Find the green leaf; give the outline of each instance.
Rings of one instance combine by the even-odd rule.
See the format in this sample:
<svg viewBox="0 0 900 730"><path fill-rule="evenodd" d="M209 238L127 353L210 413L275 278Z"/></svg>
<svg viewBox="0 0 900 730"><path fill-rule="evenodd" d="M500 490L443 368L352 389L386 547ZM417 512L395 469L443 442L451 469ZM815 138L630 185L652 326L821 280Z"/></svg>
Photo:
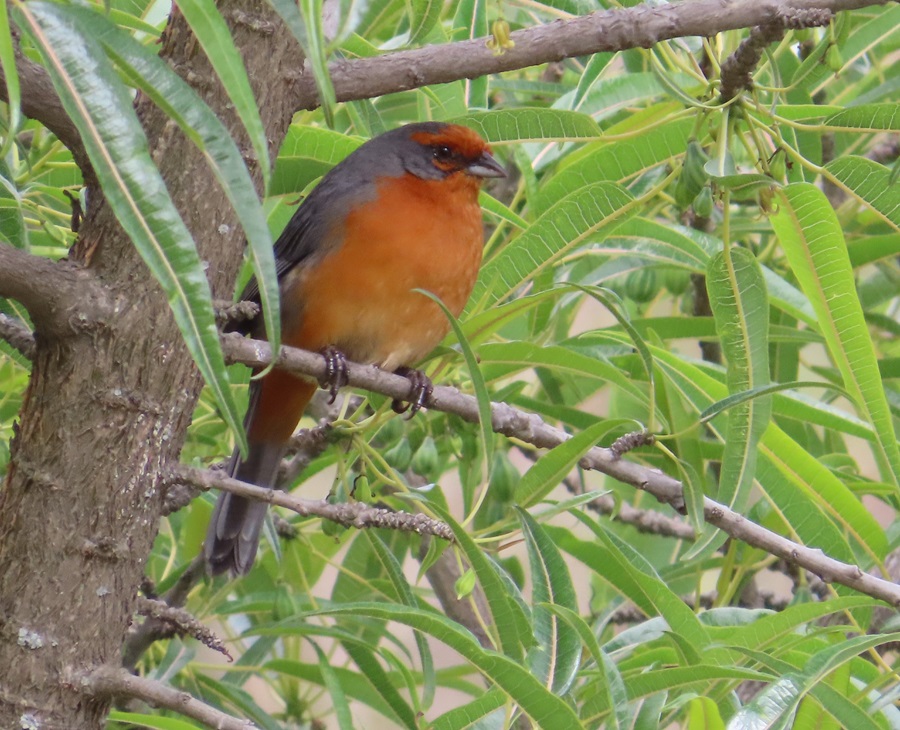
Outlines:
<svg viewBox="0 0 900 730"><path fill-rule="evenodd" d="M72 7L70 11L83 31L96 37L129 80L151 98L182 130L203 153L222 188L235 210L247 237L253 269L259 287L267 338L275 354L279 351L281 332L278 284L271 238L263 209L239 151L225 127L197 95L157 54L111 24L102 16L90 10Z"/></svg>
<svg viewBox="0 0 900 730"><path fill-rule="evenodd" d="M112 710L107 719L116 725L120 724L129 728L138 727L156 730L197 730L198 726L194 723L176 718L158 716L141 713L127 712Z"/></svg>
<svg viewBox="0 0 900 730"><path fill-rule="evenodd" d="M887 466L885 477L898 487L897 493L900 497L900 451L894 431L883 383L879 373L875 351L856 292L854 278L841 227L833 210L822 192L811 184L799 183L788 186L779 193L782 203L780 210L772 219L772 225L781 242L795 275L817 314L819 325L831 355L842 374L845 386L877 433L879 450Z"/></svg>
<svg viewBox="0 0 900 730"><path fill-rule="evenodd" d="M466 730L504 706L507 702L507 695L498 688L489 690L477 699L448 711L433 720L430 726L432 730Z"/></svg>
<svg viewBox="0 0 900 730"><path fill-rule="evenodd" d="M456 651L491 682L502 689L543 730L575 730L584 727L569 705L546 688L516 660L500 653L482 648L473 635L454 621L431 611L381 603L356 603L316 612L309 615L356 615L395 621L423 631Z"/></svg>
<svg viewBox="0 0 900 730"><path fill-rule="evenodd" d="M247 132L263 175L264 180L268 180L271 168L266 135L253 92L240 54L235 46L228 27L214 0L178 0L177 4L220 80Z"/></svg>
<svg viewBox="0 0 900 730"><path fill-rule="evenodd" d="M327 123L329 127L334 127L334 109L336 102L336 95L328 68L327 47L324 30L323 12L324 0L300 0L299 6L301 15L306 29L306 46L301 45L313 72L319 94L319 101Z"/></svg>
<svg viewBox="0 0 900 730"><path fill-rule="evenodd" d="M449 121L475 129L484 139L493 144L577 140L601 137L601 129L590 116L574 111L523 107L521 108L473 112Z"/></svg>
<svg viewBox="0 0 900 730"><path fill-rule="evenodd" d="M622 183L628 179L683 155L694 126L693 119L675 121L637 134L630 138L607 142L597 142L580 151L573 161L565 165L543 186L535 203L536 212L542 212L558 200L578 189L595 182L606 181Z"/></svg>
<svg viewBox="0 0 900 730"><path fill-rule="evenodd" d="M769 314L766 288L760 267L752 253L743 248L731 248L721 252L711 260L706 274L709 297L727 366L727 382L730 395L766 386L769 382L768 341ZM718 500L738 512L745 509L753 483L758 441L768 425L771 415L771 398L763 395L730 408L719 482Z"/></svg>
<svg viewBox="0 0 900 730"><path fill-rule="evenodd" d="M688 606L660 578L642 556L599 523L578 512L574 514L583 524L587 525L598 540L589 542L578 539L570 531L550 526L544 528L559 547L586 564L617 591L632 601L649 616L660 615L666 620L669 630L678 634L700 655L709 642L706 630Z"/></svg>
<svg viewBox="0 0 900 730"><path fill-rule="evenodd" d="M578 433L552 449L538 459L522 477L516 489L515 502L522 507L530 507L538 503L563 480L590 448L597 445L598 441L611 430L619 427L618 422L614 425L605 420L600 420L587 429Z"/></svg>
<svg viewBox="0 0 900 730"><path fill-rule="evenodd" d="M838 183L854 196L871 207L887 220L896 229L900 229L900 186L890 184L891 171L883 165L865 158L846 154L826 165L826 170L834 176Z"/></svg>
<svg viewBox="0 0 900 730"><path fill-rule="evenodd" d="M408 582L403 574L402 567L393 553L388 550L376 532L367 530L363 532L381 564L397 594L405 605L413 607L417 606L417 601ZM424 686L422 700L424 706L429 707L433 701L435 686L435 674L433 658L425 637L417 630L414 635L421 661Z"/></svg>
<svg viewBox="0 0 900 730"><path fill-rule="evenodd" d="M431 299L442 309L450 324L465 359L476 398L479 415L479 428L483 474L483 484L487 485L489 481L493 464L494 443L493 432L492 410L490 396L477 359L458 321L440 299L431 293L423 290L415 290Z"/></svg>
<svg viewBox="0 0 900 730"><path fill-rule="evenodd" d="M483 266L470 301L480 310L505 299L575 247L608 232L636 213L635 201L623 190L614 184L603 182L585 187L564 198L542 215L525 231Z"/></svg>
<svg viewBox="0 0 900 730"><path fill-rule="evenodd" d="M309 640L317 656L320 672L329 695L331 705L334 709L335 714L340 730L350 730L354 727L349 705L341 683L328 658L316 642Z"/></svg>
<svg viewBox="0 0 900 730"><path fill-rule="evenodd" d="M521 661L523 654L522 647L533 643L531 624L522 607L511 594L500 568L486 555L482 549L463 528L455 521L447 510L431 502L430 507L450 526L459 545L469 564L475 572L489 606L493 623L503 654L517 661Z"/></svg>
<svg viewBox="0 0 900 730"><path fill-rule="evenodd" d="M270 182L268 192L269 196L295 194L301 192L341 161L362 144L363 140L330 130L304 124L292 124L281 147Z"/></svg>
<svg viewBox="0 0 900 730"><path fill-rule="evenodd" d="M339 666L332 666L331 669L346 696L369 707L394 723L403 724L401 720L385 700L379 688L373 685L357 671ZM263 670L297 678L306 683L315 684L325 688L326 682L321 666L288 659L274 659L262 665Z"/></svg>
<svg viewBox="0 0 900 730"><path fill-rule="evenodd" d="M900 111L896 103L886 104L865 104L849 108L830 116L824 120L823 125L830 128L877 131L887 130L900 131Z"/></svg>
<svg viewBox="0 0 900 730"><path fill-rule="evenodd" d="M33 2L18 7L20 26L28 30L42 54L55 89L80 135L107 199L144 261L167 295L177 324L201 373L212 390L226 420L245 451L246 440L231 391L213 315L209 285L191 236L180 217L150 156L147 140L133 109L131 97L93 38L73 33L65 6L42 2Z"/></svg>
<svg viewBox="0 0 900 730"><path fill-rule="evenodd" d="M550 689L559 696L568 692L576 678L581 659L581 641L576 631L568 624L537 604L534 611L534 630L538 643L528 654L529 669ZM558 549L540 525L524 509L516 508L526 541L532 580L532 599L535 604L548 603L558 605L572 612L577 612L577 598L568 568Z"/></svg>
<svg viewBox="0 0 900 730"><path fill-rule="evenodd" d="M3 73L3 83L5 83L8 108L8 127L0 151L0 161L6 158L14 142L21 123L21 93L18 73L15 61L15 44L10 29L7 0L0 0L0 67Z"/></svg>
<svg viewBox="0 0 900 730"><path fill-rule="evenodd" d="M843 640L818 652L811 656L802 670L788 673L768 687L749 704L740 710L733 718L730 727L741 728L752 728L787 727L784 723L790 721L803 697L814 690L815 685L823 681L826 675L845 662L849 661L868 649L900 638L900 634L885 634L874 636L860 636Z"/></svg>
<svg viewBox="0 0 900 730"><path fill-rule="evenodd" d="M410 4L410 18L409 45L417 45L425 40L439 20L443 4L440 0L412 0Z"/></svg>
<svg viewBox="0 0 900 730"><path fill-rule="evenodd" d="M267 0L272 7L281 18L300 46L311 66L319 95L319 100L329 126L333 126L333 111L336 99L332 81L327 67L326 48L322 20L322 0L303 0L300 6L293 0Z"/></svg>

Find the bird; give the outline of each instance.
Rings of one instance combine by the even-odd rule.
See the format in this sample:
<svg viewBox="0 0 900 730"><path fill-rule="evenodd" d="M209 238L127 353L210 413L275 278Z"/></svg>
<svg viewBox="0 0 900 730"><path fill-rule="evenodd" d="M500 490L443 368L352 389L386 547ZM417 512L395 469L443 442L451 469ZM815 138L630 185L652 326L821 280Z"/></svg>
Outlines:
<svg viewBox="0 0 900 730"><path fill-rule="evenodd" d="M410 379L411 416L424 404L432 388L429 379L411 367L427 355L449 331L449 322L440 307L418 289L433 293L456 317L462 312L476 281L482 258L484 232L478 196L484 179L507 176L484 139L471 128L450 123L420 122L398 127L370 139L330 170L299 206L273 246L281 305L281 337L284 344L324 354L332 398L346 381L345 358L402 374ZM244 459L236 447L227 468L230 477L272 489L287 445L318 383L275 369L251 384L244 425L250 450ZM203 552L209 573L247 574L255 559L267 508L265 503L222 492L213 511ZM230 329L261 339L265 337L264 321L259 316ZM252 278L239 299L259 303L259 284ZM395 400L394 409L401 413L405 409Z"/></svg>

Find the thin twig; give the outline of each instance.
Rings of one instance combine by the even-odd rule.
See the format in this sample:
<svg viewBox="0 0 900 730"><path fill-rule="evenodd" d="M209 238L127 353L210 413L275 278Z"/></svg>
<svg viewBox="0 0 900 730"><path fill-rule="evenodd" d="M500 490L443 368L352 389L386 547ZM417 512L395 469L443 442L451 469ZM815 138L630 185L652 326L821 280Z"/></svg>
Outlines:
<svg viewBox="0 0 900 730"><path fill-rule="evenodd" d="M364 528L381 528L412 532L422 535L430 535L453 541L453 533L446 524L423 515L390 510L361 503L329 503L323 500L312 500L297 498L275 489L264 488L243 482L209 470L180 466L175 469L174 478L193 485L203 490L217 489L289 509L304 517L320 517L347 527Z"/></svg>
<svg viewBox="0 0 900 730"><path fill-rule="evenodd" d="M184 608L172 606L162 600L143 597L137 598L136 611L139 615L162 622L169 625L171 635L188 635L199 641L209 648L224 655L231 662L233 658L219 637Z"/></svg>
<svg viewBox="0 0 900 730"><path fill-rule="evenodd" d="M257 726L250 721L229 715L196 699L188 693L173 688L159 681L133 675L125 670L111 667L101 667L80 678L76 685L84 694L94 697L121 697L138 699L155 706L168 709L202 723L217 730L256 730Z"/></svg>

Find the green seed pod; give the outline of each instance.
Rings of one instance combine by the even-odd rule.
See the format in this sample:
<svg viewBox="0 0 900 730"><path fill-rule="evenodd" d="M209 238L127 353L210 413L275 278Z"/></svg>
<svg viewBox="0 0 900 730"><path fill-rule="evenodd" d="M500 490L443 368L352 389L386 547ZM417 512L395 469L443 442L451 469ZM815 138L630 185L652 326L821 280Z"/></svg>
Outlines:
<svg viewBox="0 0 900 730"><path fill-rule="evenodd" d="M471 569L469 569L459 577L455 583L455 589L458 601L466 597L474 590L476 580L475 572Z"/></svg>
<svg viewBox="0 0 900 730"><path fill-rule="evenodd" d="M652 300L656 295L659 289L656 272L653 268L648 267L644 267L638 270L630 272L627 277L625 283L625 295L630 299L638 303L646 303Z"/></svg>
<svg viewBox="0 0 900 730"><path fill-rule="evenodd" d="M697 216L703 218L708 218L712 216L715 207L710 186L706 185L697 195L692 202L692 207Z"/></svg>
<svg viewBox="0 0 900 730"><path fill-rule="evenodd" d="M708 182L708 177L704 166L709 159L702 147L696 140L691 140L688 144L681 173L676 184L674 196L679 209L685 210L700 191Z"/></svg>
<svg viewBox="0 0 900 730"><path fill-rule="evenodd" d="M390 449L384 453L384 457L388 464L396 470L401 472L406 470L409 466L412 459L412 450L407 438L404 436Z"/></svg>
<svg viewBox="0 0 900 730"><path fill-rule="evenodd" d="M782 183L785 179L787 170L786 157L783 151L779 150L775 154L769 163L769 171L774 180Z"/></svg>
<svg viewBox="0 0 900 730"><path fill-rule="evenodd" d="M439 467L440 457L434 440L431 436L427 436L413 456L411 466L414 472L430 480L434 478Z"/></svg>
<svg viewBox="0 0 900 730"><path fill-rule="evenodd" d="M681 268L671 267L664 270L663 279L665 288L672 294L676 296L681 296L687 290L690 285L690 271Z"/></svg>
<svg viewBox="0 0 900 730"><path fill-rule="evenodd" d="M494 460L489 487L489 492L494 500L501 502L511 502L516 488L522 475L511 462L506 452L497 451L494 456Z"/></svg>
<svg viewBox="0 0 900 730"><path fill-rule="evenodd" d="M843 66L843 60L842 55L837 45L832 44L828 48L825 55L825 64L830 70L836 74L840 71Z"/></svg>

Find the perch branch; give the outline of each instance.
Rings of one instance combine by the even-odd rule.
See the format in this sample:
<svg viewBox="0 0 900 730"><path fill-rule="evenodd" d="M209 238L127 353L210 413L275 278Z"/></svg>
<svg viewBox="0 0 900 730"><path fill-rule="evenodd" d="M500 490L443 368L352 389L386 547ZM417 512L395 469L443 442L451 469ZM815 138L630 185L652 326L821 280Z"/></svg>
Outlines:
<svg viewBox="0 0 900 730"><path fill-rule="evenodd" d="M707 521L733 537L806 569L828 582L835 582L900 607L900 586L866 573L859 567L830 558L819 549L808 548L764 528L712 499L704 498L704 516ZM650 493L662 503L667 503L681 513L685 508L681 482L657 470L616 457L609 449L597 446L587 451L578 464L583 468L595 470ZM569 434L544 422L535 414L528 414L504 403L491 403L492 427L495 432L530 443L541 448L552 448L571 438ZM409 381L404 377L382 371L375 367L348 363L349 385L377 392L389 397L401 399L408 397ZM431 409L452 413L470 422L478 422L478 406L475 398L448 387L437 387L424 405ZM267 342L244 339L236 335L227 335L222 339L226 355L232 361L258 367L267 365L271 359L271 351ZM321 355L284 346L276 363L282 369L317 379L325 377L325 363ZM241 488L243 496L254 496L244 483L228 480ZM208 472L193 470L200 479L218 480ZM264 500L274 502L276 498L266 489Z"/></svg>
<svg viewBox="0 0 900 730"><path fill-rule="evenodd" d="M134 698L155 706L165 708L202 723L217 730L256 730L257 726L248 720L243 720L227 714L200 701L185 692L173 688L161 682L142 677L135 676L123 669L108 667L102 667L81 678L78 684L84 694L96 697L119 697Z"/></svg>

